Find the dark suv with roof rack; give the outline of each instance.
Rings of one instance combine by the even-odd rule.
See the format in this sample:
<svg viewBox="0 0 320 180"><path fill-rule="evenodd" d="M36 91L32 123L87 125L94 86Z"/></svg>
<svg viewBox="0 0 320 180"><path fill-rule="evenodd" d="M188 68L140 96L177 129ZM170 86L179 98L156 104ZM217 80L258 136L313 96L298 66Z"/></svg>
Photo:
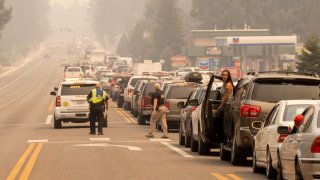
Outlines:
<svg viewBox="0 0 320 180"><path fill-rule="evenodd" d="M258 131L251 126L252 122L257 121L264 122L268 114L278 101L282 100L305 99L313 99L315 100L320 99L320 79L316 74L283 72L250 72L239 80L237 85L234 90L234 98L226 104L224 108L224 121L223 119L224 133L227 138L226 142L221 145L220 150L220 158L223 160L231 159L231 164L236 165L246 162L247 156L252 156L252 149L253 137Z"/></svg>

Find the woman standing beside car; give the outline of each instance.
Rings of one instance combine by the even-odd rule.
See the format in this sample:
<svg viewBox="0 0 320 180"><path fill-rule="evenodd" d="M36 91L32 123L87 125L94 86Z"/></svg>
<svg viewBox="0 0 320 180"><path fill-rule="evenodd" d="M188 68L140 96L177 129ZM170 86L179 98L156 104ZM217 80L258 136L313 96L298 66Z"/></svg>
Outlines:
<svg viewBox="0 0 320 180"><path fill-rule="evenodd" d="M221 74L221 79L223 82L223 84L220 91L221 93L222 100L219 107L218 106L218 110L223 110L223 109L226 104L233 96L234 85L233 84L230 72L227 70L223 70Z"/></svg>

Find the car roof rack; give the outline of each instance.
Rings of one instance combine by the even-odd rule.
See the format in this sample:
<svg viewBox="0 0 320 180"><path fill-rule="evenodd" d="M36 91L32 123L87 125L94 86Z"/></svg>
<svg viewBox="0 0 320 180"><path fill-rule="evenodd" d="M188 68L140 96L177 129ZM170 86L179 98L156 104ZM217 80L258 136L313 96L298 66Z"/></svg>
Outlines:
<svg viewBox="0 0 320 180"><path fill-rule="evenodd" d="M309 76L318 77L320 76L316 73L304 72L293 72L287 71L289 72L281 71L262 71L256 72L253 71L249 72L245 75L251 75L255 76L259 74L276 74L291 75L302 75Z"/></svg>

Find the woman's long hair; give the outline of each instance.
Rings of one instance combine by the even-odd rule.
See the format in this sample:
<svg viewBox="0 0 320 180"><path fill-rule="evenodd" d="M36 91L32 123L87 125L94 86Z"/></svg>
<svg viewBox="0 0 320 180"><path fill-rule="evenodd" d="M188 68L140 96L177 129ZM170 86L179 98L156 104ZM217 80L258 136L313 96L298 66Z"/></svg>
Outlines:
<svg viewBox="0 0 320 180"><path fill-rule="evenodd" d="M220 73L223 74L225 72L229 73L228 74L227 83L230 82L232 84L233 90L233 95L235 95L234 92L235 94L235 90L231 75L230 71L225 69L226 70L224 70Z"/></svg>

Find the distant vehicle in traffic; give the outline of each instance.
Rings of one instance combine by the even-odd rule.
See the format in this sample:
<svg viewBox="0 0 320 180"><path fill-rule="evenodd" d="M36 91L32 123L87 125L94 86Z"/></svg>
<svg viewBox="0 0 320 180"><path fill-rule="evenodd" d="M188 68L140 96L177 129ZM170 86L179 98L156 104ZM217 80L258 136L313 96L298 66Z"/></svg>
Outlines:
<svg viewBox="0 0 320 180"><path fill-rule="evenodd" d="M64 77L65 79L68 78L83 78L84 76L84 72L83 72L81 67L71 66L73 67L66 67L66 69L64 73Z"/></svg>

